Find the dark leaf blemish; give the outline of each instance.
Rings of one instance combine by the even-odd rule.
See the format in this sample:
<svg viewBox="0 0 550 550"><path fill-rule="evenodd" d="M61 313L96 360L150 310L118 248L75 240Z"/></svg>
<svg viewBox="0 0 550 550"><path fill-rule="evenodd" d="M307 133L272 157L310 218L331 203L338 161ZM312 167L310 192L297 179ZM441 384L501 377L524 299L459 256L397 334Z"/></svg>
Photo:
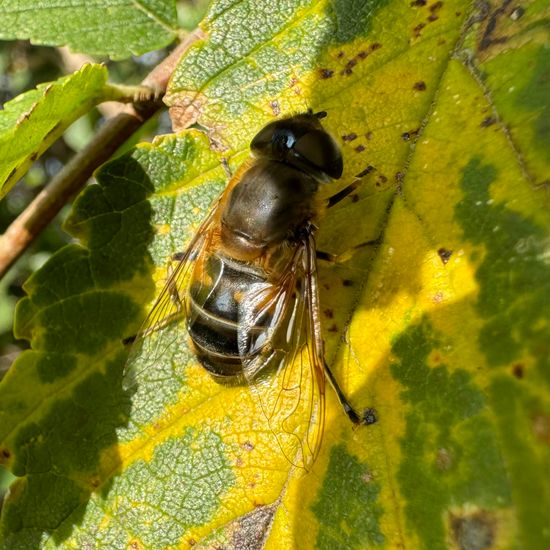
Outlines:
<svg viewBox="0 0 550 550"><path fill-rule="evenodd" d="M496 118L492 116L488 116L490 117L487 117L481 122L480 127L485 128L490 126L496 123Z"/></svg>
<svg viewBox="0 0 550 550"><path fill-rule="evenodd" d="M415 38L419 38L421 36L421 32L424 28L427 25L424 23L419 23L413 30L413 34Z"/></svg>
<svg viewBox="0 0 550 550"><path fill-rule="evenodd" d="M513 375L518 379L522 379L524 376L524 366L520 363L518 363L513 366L512 371Z"/></svg>
<svg viewBox="0 0 550 550"><path fill-rule="evenodd" d="M452 255L453 251L447 249L443 247L440 247L437 252L443 263L444 264L448 263L449 260Z"/></svg>

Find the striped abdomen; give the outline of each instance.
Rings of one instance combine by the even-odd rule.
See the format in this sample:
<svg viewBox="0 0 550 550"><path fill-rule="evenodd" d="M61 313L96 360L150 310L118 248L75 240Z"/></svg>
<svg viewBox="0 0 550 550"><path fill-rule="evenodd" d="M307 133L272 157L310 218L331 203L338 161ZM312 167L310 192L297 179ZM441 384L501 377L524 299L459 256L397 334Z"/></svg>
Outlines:
<svg viewBox="0 0 550 550"><path fill-rule="evenodd" d="M194 344L196 355L201 364L215 377L228 379L242 377L242 364L238 346L239 308L240 298L256 286L261 287L266 286L266 280L261 271L251 266L228 258L221 254L214 252L205 257L201 264L196 266L191 284L187 301L187 324L188 332ZM257 331L263 331L266 327L258 326Z"/></svg>

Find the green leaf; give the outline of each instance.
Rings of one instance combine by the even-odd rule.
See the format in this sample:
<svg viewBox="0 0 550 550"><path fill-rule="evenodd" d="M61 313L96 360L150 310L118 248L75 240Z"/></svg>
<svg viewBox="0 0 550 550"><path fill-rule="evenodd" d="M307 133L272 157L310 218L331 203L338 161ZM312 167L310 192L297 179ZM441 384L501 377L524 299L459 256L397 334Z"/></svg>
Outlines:
<svg viewBox="0 0 550 550"><path fill-rule="evenodd" d="M171 81L170 96L174 118L181 126L196 120L215 139L215 152L203 132L193 129L146 144L105 166L76 203L67 229L82 243L65 248L30 279L17 311L16 334L32 340L33 350L22 355L0 384L0 456L18 477L3 508L0 532L5 546L193 547L336 548L399 547L431 549L509 547L536 549L548 547L550 434L549 198L542 184L548 168L543 146L550 142L543 123L549 100L540 71L546 50L540 37L549 18L540 1L505 7L489 5L483 13L462 2L387 2L288 2L275 7L255 2L214 2L202 27L208 37L188 50ZM318 266L327 361L355 405L377 408L378 424L353 428L343 413L332 390L328 387L325 438L313 470L305 475L282 454L248 388L219 386L195 361L184 331L175 332L151 369L138 372L138 384L130 396L120 388L126 352L121 341L134 333L166 280L166 262L189 241L227 180L221 161L227 157L233 171L247 158L250 139L268 120L309 108L328 111L323 123L342 145L345 169L342 180L325 191L330 195L362 174L359 190L326 214L318 232L318 249L343 256L341 263ZM508 103L498 63L527 84L520 102ZM522 17L511 13L523 5ZM377 239L380 244L355 247Z"/></svg>
<svg viewBox="0 0 550 550"><path fill-rule="evenodd" d="M5 40L28 39L34 44L57 46L69 46L72 50L77 52L120 59L142 54L165 46L175 39L177 31L177 16L174 0L148 0L137 2L126 0L103 0L60 2L56 3L49 0L3 0L2 5L2 22L0 26L0 38Z"/></svg>
<svg viewBox="0 0 550 550"><path fill-rule="evenodd" d="M0 197L6 194L11 188L26 172L31 164L38 158L58 139L68 126L98 103L114 97L114 90L107 85L107 69L100 65L85 65L77 72L53 82L39 85L36 89L22 94L4 105L4 109L0 113Z"/></svg>

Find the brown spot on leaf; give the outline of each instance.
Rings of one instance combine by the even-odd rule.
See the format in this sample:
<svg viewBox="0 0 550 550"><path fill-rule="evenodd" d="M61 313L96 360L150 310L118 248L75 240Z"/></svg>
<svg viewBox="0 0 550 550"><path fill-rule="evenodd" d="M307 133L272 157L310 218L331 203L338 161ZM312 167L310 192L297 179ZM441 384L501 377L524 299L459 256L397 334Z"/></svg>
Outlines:
<svg viewBox="0 0 550 550"><path fill-rule="evenodd" d="M418 134L419 130L418 128L416 129L405 132L401 135L401 137L404 141L408 141L412 138L415 138Z"/></svg>
<svg viewBox="0 0 550 550"><path fill-rule="evenodd" d="M176 132L196 123L203 112L203 106L206 101L203 96L194 94L192 97L190 94L177 99L177 102L170 106L169 111L173 129ZM216 129L218 133L221 128L218 127Z"/></svg>
<svg viewBox="0 0 550 550"><path fill-rule="evenodd" d="M338 53L336 57L340 59L344 56L344 52L342 51L338 52Z"/></svg>
<svg viewBox="0 0 550 550"><path fill-rule="evenodd" d="M415 27L413 29L413 34L415 38L419 38L421 35L421 31L425 28L426 24L424 23L420 23Z"/></svg>
<svg viewBox="0 0 550 550"><path fill-rule="evenodd" d="M332 77L334 73L333 69L323 68L321 69L320 70L320 75L322 79L327 79Z"/></svg>
<svg viewBox="0 0 550 550"><path fill-rule="evenodd" d="M487 9L482 10L482 17L479 18L482 23L482 35L479 46L479 50L483 50L488 48L493 45L506 43L510 38L504 33L502 21L506 14L510 2L509 1L497 3L494 6L489 4Z"/></svg>
<svg viewBox="0 0 550 550"><path fill-rule="evenodd" d="M342 75L351 75L355 66L356 66L359 61L362 61L368 57L369 51L361 50L357 55L350 59L340 73ZM381 43L373 43L370 47L370 52L373 52L381 47ZM341 57L339 54L337 57Z"/></svg>
<svg viewBox="0 0 550 550"><path fill-rule="evenodd" d="M378 178L379 182L383 184L387 182L387 177L385 175L381 174L380 174Z"/></svg>
<svg viewBox="0 0 550 550"><path fill-rule="evenodd" d="M395 181L399 183L402 183L404 176L403 172L399 171L395 173Z"/></svg>
<svg viewBox="0 0 550 550"><path fill-rule="evenodd" d="M281 112L279 102L276 100L270 102L270 106L272 110L272 112L274 116L278 116L280 113Z"/></svg>
<svg viewBox="0 0 550 550"><path fill-rule="evenodd" d="M493 516L488 512L484 510L480 510L470 514L452 514L450 517L450 525L453 538L458 549L463 550L484 550L492 547L495 539L496 522Z"/></svg>
<svg viewBox="0 0 550 550"><path fill-rule="evenodd" d="M332 309L325 309L323 312L326 317L330 319L332 319L334 315Z"/></svg>
<svg viewBox="0 0 550 550"><path fill-rule="evenodd" d="M355 140L358 137L357 134L352 132L352 133L347 134L342 136L342 140L347 142Z"/></svg>
<svg viewBox="0 0 550 550"><path fill-rule="evenodd" d="M363 411L362 416L362 424L365 425L370 425L374 424L378 422L378 415L376 409L372 408L368 408Z"/></svg>
<svg viewBox="0 0 550 550"><path fill-rule="evenodd" d="M358 194L356 193L355 193L351 195L351 201L354 203L358 202L360 198Z"/></svg>
<svg viewBox="0 0 550 550"><path fill-rule="evenodd" d="M481 122L480 127L485 128L490 126L496 123L496 118L492 116L488 116L490 117L487 117Z"/></svg>
<svg viewBox="0 0 550 550"><path fill-rule="evenodd" d="M430 22L433 22L439 19L439 18L436 14L432 14L426 19Z"/></svg>
<svg viewBox="0 0 550 550"><path fill-rule="evenodd" d="M444 264L448 263L449 260L453 252L452 250L449 250L443 247L440 247L437 252L440 258L443 263Z"/></svg>
<svg viewBox="0 0 550 550"><path fill-rule="evenodd" d="M253 443L247 440L242 445L243 449L250 452L254 449L254 447Z"/></svg>
<svg viewBox="0 0 550 550"><path fill-rule="evenodd" d="M352 58L347 62L345 67L341 72L342 75L351 75L353 67L357 64L357 58Z"/></svg>
<svg viewBox="0 0 550 550"><path fill-rule="evenodd" d="M373 136L373 133L370 131L366 133L365 136L367 140L371 140Z"/></svg>
<svg viewBox="0 0 550 550"><path fill-rule="evenodd" d="M334 333L338 332L338 328L336 324L332 324L327 330L328 330L328 332Z"/></svg>
<svg viewBox="0 0 550 550"><path fill-rule="evenodd" d="M417 91L425 91L426 89L426 85L424 81L418 81L413 85L413 89Z"/></svg>
<svg viewBox="0 0 550 550"><path fill-rule="evenodd" d="M9 450L5 448L3 448L1 452L2 457L7 460L11 458L11 454Z"/></svg>
<svg viewBox="0 0 550 550"><path fill-rule="evenodd" d="M413 7L422 7L426 5L427 4L427 0L414 0L410 2L410 5Z"/></svg>
<svg viewBox="0 0 550 550"><path fill-rule="evenodd" d="M518 363L514 365L513 364L512 371L513 375L518 379L522 379L524 376L524 365L519 363Z"/></svg>
<svg viewBox="0 0 550 550"><path fill-rule="evenodd" d="M363 145L357 145L359 146L355 147L355 151L359 153L364 151L365 150L365 146Z"/></svg>
<svg viewBox="0 0 550 550"><path fill-rule="evenodd" d="M442 8L443 4L443 2L441 1L437 1L429 7L430 12L434 13L438 11Z"/></svg>
<svg viewBox="0 0 550 550"><path fill-rule="evenodd" d="M343 286L348 287L354 286L353 285L353 281L348 279L343 279L342 282Z"/></svg>

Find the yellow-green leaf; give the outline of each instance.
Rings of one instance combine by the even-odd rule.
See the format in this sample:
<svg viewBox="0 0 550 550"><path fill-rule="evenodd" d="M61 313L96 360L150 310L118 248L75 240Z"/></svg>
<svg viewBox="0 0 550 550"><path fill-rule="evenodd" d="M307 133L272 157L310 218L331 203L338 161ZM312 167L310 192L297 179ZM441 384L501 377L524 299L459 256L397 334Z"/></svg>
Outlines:
<svg viewBox="0 0 550 550"><path fill-rule="evenodd" d="M31 164L59 138L69 125L97 104L113 97L114 89L106 86L107 72L105 66L88 64L75 73L50 83L40 85L34 90L24 93L4 105L4 109L0 113L0 197L6 194L11 188L26 172Z"/></svg>
<svg viewBox="0 0 550 550"><path fill-rule="evenodd" d="M125 0L72 0L68 2L53 2L49 0L2 0L2 21L0 25L0 37L4 40L29 40L34 44L41 44L54 46L65 45L78 52L90 55L107 56L113 59L120 59L142 54L154 49L162 48L173 41L178 31L177 23L176 4L175 0L143 0L136 2Z"/></svg>
<svg viewBox="0 0 550 550"><path fill-rule="evenodd" d="M548 168L544 64L549 12L542 1L478 8L473 3L382 0L375 2L286 2L275 7L263 2L214 2L203 24L206 38L192 47L180 63L169 88L173 116L181 126L196 121L209 132L218 153L196 128L143 146L103 168L97 182L79 198L68 227L82 242L62 251L31 279L18 310L17 333L32 340L33 348L19 359L0 385L0 454L20 478L3 507L1 533L8 545L85 547L314 548L545 548L548 544L550 489L546 473L549 458L549 198L542 184ZM318 265L327 360L356 407L376 407L378 424L353 428L328 388L325 434L320 454L309 474L294 468L275 443L264 416L245 387L220 387L196 362L181 331L158 356L157 367L138 373L138 385L129 397L120 386L125 354L122 339L132 335L165 280L167 259L185 246L227 180L221 157L234 169L247 157L250 138L272 117L308 109L328 111L324 123L343 147L345 170L341 183L326 190L329 195L361 176L361 188L325 215L318 232L318 248L342 257L342 263ZM502 66L518 80L511 94L522 84L522 102L507 97Z"/></svg>

